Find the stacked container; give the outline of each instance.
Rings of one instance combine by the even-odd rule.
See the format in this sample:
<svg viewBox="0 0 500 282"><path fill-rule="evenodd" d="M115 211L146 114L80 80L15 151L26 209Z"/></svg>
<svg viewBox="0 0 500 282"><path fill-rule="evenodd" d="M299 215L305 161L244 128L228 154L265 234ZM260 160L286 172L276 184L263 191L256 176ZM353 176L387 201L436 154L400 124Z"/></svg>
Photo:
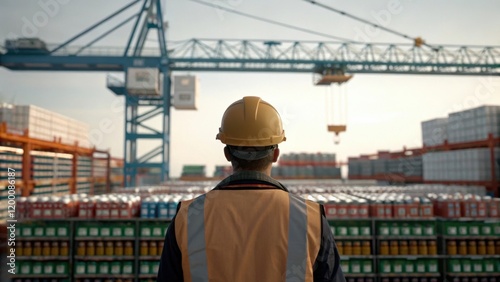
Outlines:
<svg viewBox="0 0 500 282"><path fill-rule="evenodd" d="M421 123L422 139L424 146L430 146L443 145L444 141L448 139L447 135L448 129L448 118L439 118L431 120L425 121Z"/></svg>
<svg viewBox="0 0 500 282"><path fill-rule="evenodd" d="M471 149L436 152L430 152L423 155L423 161L424 173L423 171L424 180L444 180L451 181L455 180L464 181L491 181L491 173L490 150L489 148L476 148ZM495 148L495 171L497 179L500 177L500 168L498 164L500 159L500 148Z"/></svg>
<svg viewBox="0 0 500 282"><path fill-rule="evenodd" d="M184 177L197 177L195 178L202 177L200 178L206 177L206 169L205 165L184 165L182 171L181 178Z"/></svg>
<svg viewBox="0 0 500 282"><path fill-rule="evenodd" d="M70 118L39 107L31 105L15 105L1 104L0 122L6 122L9 130L14 133L21 134L26 130L28 130L29 137L50 141L59 140L63 143L68 144L73 144L78 141L79 146L89 147L89 125Z"/></svg>
<svg viewBox="0 0 500 282"><path fill-rule="evenodd" d="M232 166L225 166L217 165L219 166L215 166L215 170L213 174L214 178L225 178L232 174L233 171Z"/></svg>
<svg viewBox="0 0 500 282"><path fill-rule="evenodd" d="M337 167L336 159L336 155L332 153L303 153L290 153L281 155L278 162L278 166L273 167L272 176L287 179L341 179L341 172L340 167Z"/></svg>
<svg viewBox="0 0 500 282"><path fill-rule="evenodd" d="M500 106L482 106L476 108L449 114L448 120L447 133L449 143L459 143L483 140L487 139L489 133L493 134L494 137L499 137L500 135L499 121L500 111Z"/></svg>

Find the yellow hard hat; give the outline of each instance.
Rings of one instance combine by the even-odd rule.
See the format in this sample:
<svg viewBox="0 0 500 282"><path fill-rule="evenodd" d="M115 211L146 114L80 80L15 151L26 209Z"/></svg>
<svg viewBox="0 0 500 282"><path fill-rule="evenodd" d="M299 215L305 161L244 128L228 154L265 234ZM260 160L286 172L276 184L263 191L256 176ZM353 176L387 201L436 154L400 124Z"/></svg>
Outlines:
<svg viewBox="0 0 500 282"><path fill-rule="evenodd" d="M216 138L225 144L235 146L251 147L270 146L278 144L286 140L280 116L274 107L260 98L261 97L248 96L231 104L226 110L222 118L221 126Z"/></svg>

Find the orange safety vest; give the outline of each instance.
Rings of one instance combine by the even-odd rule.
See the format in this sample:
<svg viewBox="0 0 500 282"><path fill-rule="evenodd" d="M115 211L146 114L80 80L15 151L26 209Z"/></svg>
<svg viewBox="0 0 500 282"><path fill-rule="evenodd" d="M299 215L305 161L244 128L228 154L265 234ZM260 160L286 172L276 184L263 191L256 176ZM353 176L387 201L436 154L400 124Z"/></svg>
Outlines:
<svg viewBox="0 0 500 282"><path fill-rule="evenodd" d="M280 281L313 281L313 267L321 245L321 210L320 205L279 189L265 189L261 188L249 189L225 189L213 190L195 199L182 202L175 219L175 233L177 242L181 252L184 281L190 282L207 281L253 282Z"/></svg>

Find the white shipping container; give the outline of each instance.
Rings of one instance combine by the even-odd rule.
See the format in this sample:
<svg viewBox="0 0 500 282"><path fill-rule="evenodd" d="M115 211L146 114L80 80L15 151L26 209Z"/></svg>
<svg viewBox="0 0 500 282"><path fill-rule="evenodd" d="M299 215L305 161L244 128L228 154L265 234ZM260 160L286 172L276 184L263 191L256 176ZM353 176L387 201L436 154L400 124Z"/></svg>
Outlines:
<svg viewBox="0 0 500 282"><path fill-rule="evenodd" d="M173 90L174 96L173 105L175 109L186 110L196 110L197 108L198 85L198 81L196 77L188 75L181 76L173 76Z"/></svg>
<svg viewBox="0 0 500 282"><path fill-rule="evenodd" d="M128 93L134 95L152 95L157 96L161 95L160 88L160 74L159 69L155 68L128 68L127 73L127 80L126 84Z"/></svg>

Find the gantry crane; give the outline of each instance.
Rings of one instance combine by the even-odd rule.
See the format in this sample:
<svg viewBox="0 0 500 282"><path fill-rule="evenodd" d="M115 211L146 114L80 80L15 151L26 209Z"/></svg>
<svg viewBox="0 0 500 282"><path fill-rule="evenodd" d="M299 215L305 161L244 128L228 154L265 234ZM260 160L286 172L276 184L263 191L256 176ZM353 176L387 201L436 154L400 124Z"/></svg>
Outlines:
<svg viewBox="0 0 500 282"><path fill-rule="evenodd" d="M158 68L163 79L162 95L158 97L131 95L125 86L126 82L108 79L108 88L118 95L123 95L126 101L125 120L124 173L126 186L134 186L136 181L135 176L139 169L154 168L161 170L161 180L168 179L169 173L171 86L171 73L177 71L229 71L252 72L297 72L318 74L325 79L329 79L325 75L332 73L343 75L350 75L358 73L489 76L500 76L500 51L499 47L437 46L426 46L420 38L411 44L378 44L349 42L277 41L252 40L191 39L180 41L167 43L165 36L164 22L160 0L135 0L62 44L52 48L41 45L35 48L20 48L9 46L0 54L0 65L11 70L50 71L76 71L127 72L132 68ZM84 46L72 46L72 42L141 2L140 10ZM125 47L117 48L93 47L94 43L134 19L132 31ZM158 140L162 144L139 157L137 150L137 140ZM153 49L144 47L150 29L156 30L158 37L158 47ZM157 116L162 116L162 128L152 128L144 123Z"/></svg>

